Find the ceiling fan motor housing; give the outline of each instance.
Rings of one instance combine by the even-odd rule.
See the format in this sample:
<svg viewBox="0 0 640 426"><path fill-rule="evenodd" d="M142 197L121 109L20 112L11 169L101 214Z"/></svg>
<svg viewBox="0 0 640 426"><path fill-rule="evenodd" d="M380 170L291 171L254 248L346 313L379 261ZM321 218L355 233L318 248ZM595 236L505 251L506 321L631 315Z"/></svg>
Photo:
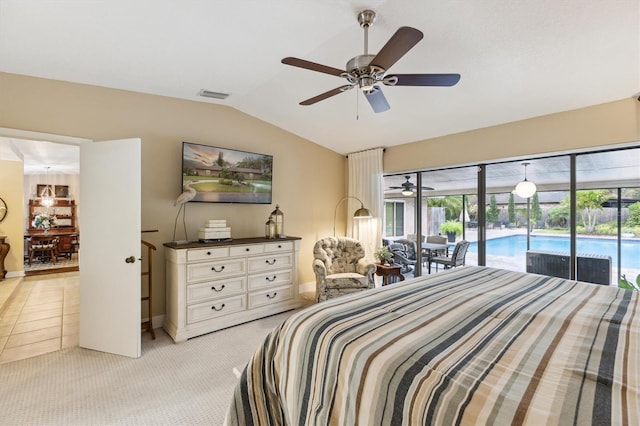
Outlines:
<svg viewBox="0 0 640 426"><path fill-rule="evenodd" d="M344 77L352 84L357 84L363 90L370 91L375 83L383 80L384 76L385 70L375 65L370 65L370 62L374 59L376 55L367 54L357 56L348 61L346 67L347 72Z"/></svg>

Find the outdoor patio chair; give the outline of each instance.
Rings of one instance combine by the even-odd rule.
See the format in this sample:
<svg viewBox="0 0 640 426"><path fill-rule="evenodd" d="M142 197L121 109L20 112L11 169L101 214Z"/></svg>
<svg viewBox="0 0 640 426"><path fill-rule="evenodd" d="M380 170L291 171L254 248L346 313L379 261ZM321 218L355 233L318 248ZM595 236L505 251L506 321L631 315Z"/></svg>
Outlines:
<svg viewBox="0 0 640 426"><path fill-rule="evenodd" d="M459 266L465 266L465 259L468 247L469 247L469 241L463 240L457 243L453 251L451 256L437 256L429 259L429 273L431 273L431 264L434 263L436 264L436 272L439 265L443 265L445 270L447 269Z"/></svg>
<svg viewBox="0 0 640 426"><path fill-rule="evenodd" d="M407 239L401 239L395 241L389 245L389 248L394 255L394 263L401 265L401 272L404 273L408 272L414 269L417 260L416 249L416 245L415 241Z"/></svg>

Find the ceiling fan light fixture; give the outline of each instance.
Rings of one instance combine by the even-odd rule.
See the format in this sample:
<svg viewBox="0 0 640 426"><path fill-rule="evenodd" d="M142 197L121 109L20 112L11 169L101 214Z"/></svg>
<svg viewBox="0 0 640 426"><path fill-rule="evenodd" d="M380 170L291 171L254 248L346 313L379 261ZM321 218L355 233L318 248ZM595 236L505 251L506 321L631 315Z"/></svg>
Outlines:
<svg viewBox="0 0 640 426"><path fill-rule="evenodd" d="M369 77L361 77L359 81L359 86L361 90L367 92L371 91L374 87L375 81L373 78Z"/></svg>
<svg viewBox="0 0 640 426"><path fill-rule="evenodd" d="M410 189L405 189L401 191L401 194L404 196L410 196L414 195L414 192Z"/></svg>

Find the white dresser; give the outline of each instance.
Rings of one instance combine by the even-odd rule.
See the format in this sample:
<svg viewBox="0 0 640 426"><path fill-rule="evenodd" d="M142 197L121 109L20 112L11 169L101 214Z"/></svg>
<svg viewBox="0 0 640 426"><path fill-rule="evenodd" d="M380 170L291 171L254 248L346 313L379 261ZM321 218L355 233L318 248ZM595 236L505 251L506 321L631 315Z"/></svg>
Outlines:
<svg viewBox="0 0 640 426"><path fill-rule="evenodd" d="M175 342L274 314L300 307L301 303L298 290L298 265L300 237L289 237L280 239L252 238L235 239L231 242L211 243L191 243L178 245L165 242L166 282L166 309L164 328Z"/></svg>

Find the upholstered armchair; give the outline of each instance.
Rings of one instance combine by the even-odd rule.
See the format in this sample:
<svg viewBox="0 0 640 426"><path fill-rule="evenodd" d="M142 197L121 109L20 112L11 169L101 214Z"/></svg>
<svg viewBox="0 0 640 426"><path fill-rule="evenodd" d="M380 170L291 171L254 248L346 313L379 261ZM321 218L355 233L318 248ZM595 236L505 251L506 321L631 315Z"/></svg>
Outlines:
<svg viewBox="0 0 640 426"><path fill-rule="evenodd" d="M314 254L313 269L316 276L316 294L318 302L342 295L369 289L374 287L374 275L376 268L375 264L364 259L365 251L359 241L348 237L328 237L317 241L314 247Z"/></svg>

